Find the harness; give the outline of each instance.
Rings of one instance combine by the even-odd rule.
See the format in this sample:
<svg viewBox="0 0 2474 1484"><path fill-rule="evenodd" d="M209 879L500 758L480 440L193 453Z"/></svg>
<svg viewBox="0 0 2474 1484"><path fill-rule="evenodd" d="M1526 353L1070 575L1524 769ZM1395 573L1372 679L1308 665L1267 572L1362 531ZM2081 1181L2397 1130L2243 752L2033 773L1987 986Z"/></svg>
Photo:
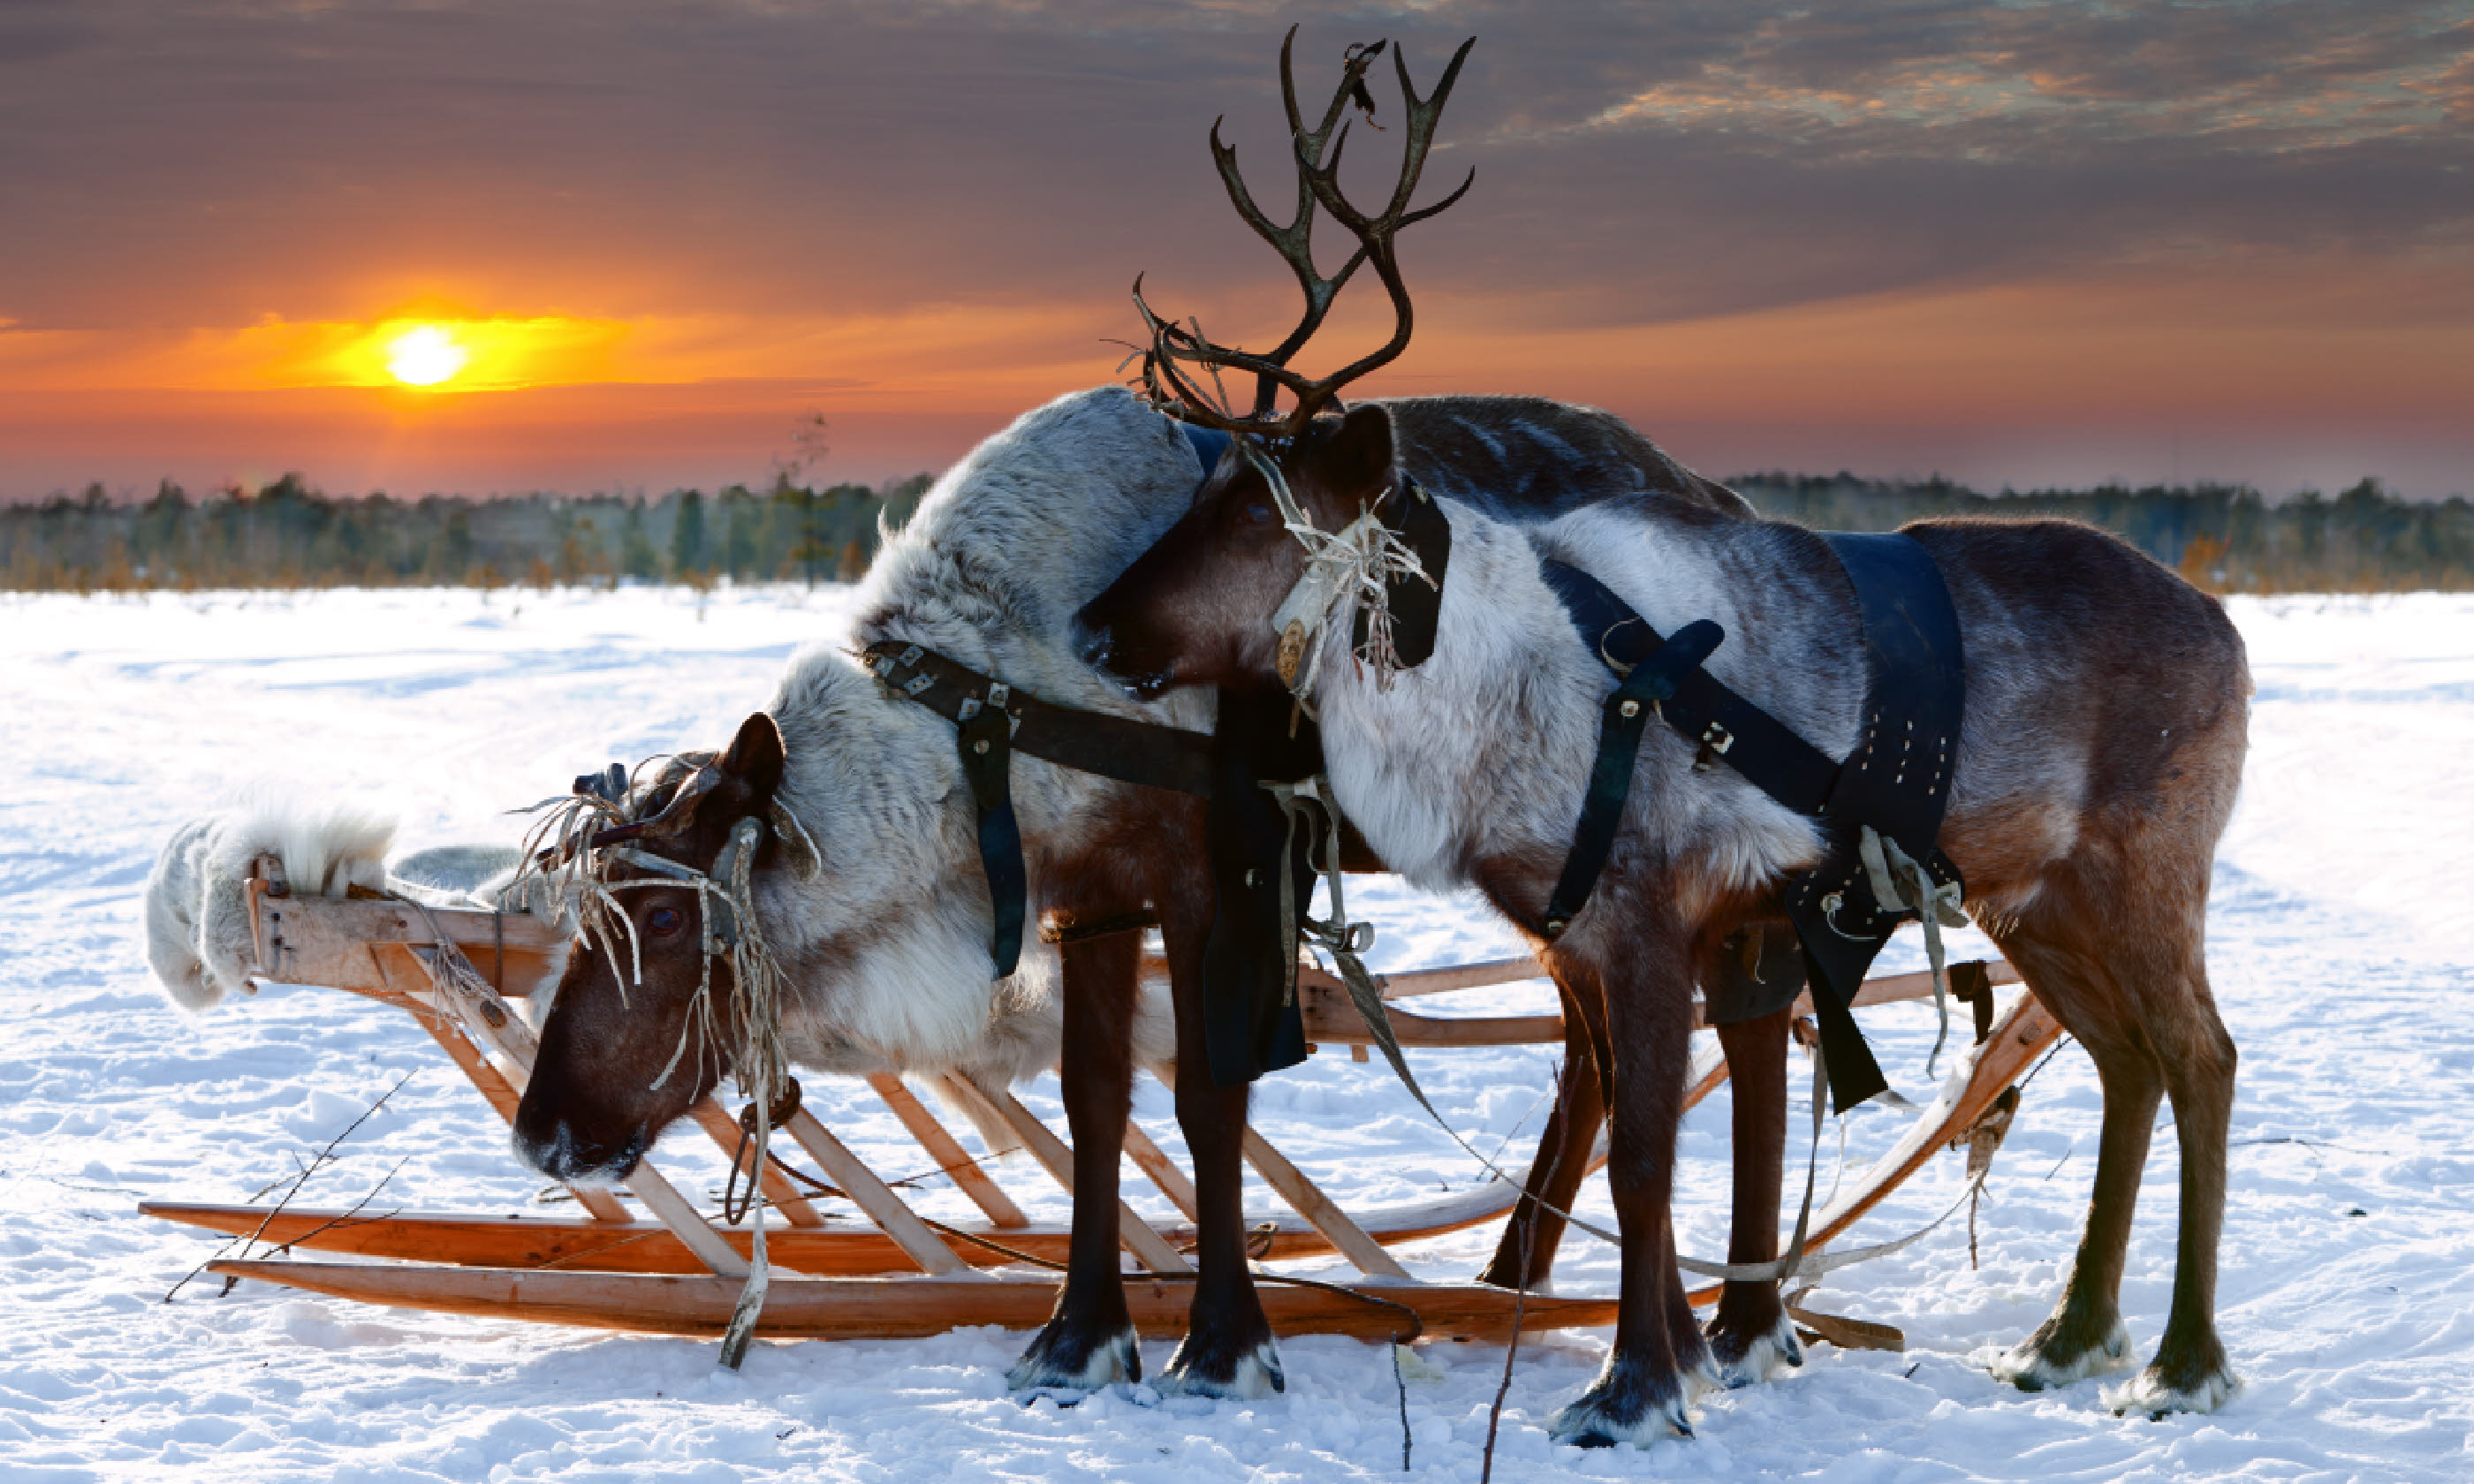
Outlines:
<svg viewBox="0 0 2474 1484"><path fill-rule="evenodd" d="M1851 1014L1855 993L1897 925L1914 916L1925 922L1939 995L1945 991L1938 928L1958 923L1962 877L1938 846L1964 706L1964 665L1958 627L1946 585L1925 548L1904 535L1825 534L1822 539L1856 588L1869 675L1862 735L1848 759L1837 761L1698 667L1725 637L1716 624L1701 619L1664 639L1603 583L1578 567L1548 558L1540 569L1580 635L1618 680L1604 708L1598 752L1569 853L1540 929L1550 941L1560 937L1589 898L1620 821L1648 712L1697 748L1692 771L1707 772L1721 761L1783 806L1821 823L1827 847L1820 864L1788 879L1782 901L1801 945L1835 1106L1840 1113L1886 1089L1887 1084ZM1799 988L1755 963L1756 993L1735 983L1730 1019L1769 1013L1792 1000Z"/></svg>
<svg viewBox="0 0 2474 1484"><path fill-rule="evenodd" d="M1029 915L1027 868L1010 792L1010 757L1020 752L1084 774L1205 799L1205 842L1216 904L1203 962L1203 1021L1211 1073L1218 1086L1237 1086L1304 1060L1307 1051L1294 980L1298 933L1318 927L1307 915L1317 860L1336 861L1342 828L1334 812L1316 808L1308 781L1322 771L1319 731L1291 728L1287 698L1274 691L1222 690L1216 730L1210 734L1049 703L916 643L889 638L861 652L868 668L891 693L954 722L958 759L973 798L978 850L995 912L989 949L996 978L1016 972ZM1207 481L1231 440L1225 434L1181 424ZM1156 917L1147 915L1064 928L1060 942L1153 925ZM1429 622L1419 658L1433 645Z"/></svg>

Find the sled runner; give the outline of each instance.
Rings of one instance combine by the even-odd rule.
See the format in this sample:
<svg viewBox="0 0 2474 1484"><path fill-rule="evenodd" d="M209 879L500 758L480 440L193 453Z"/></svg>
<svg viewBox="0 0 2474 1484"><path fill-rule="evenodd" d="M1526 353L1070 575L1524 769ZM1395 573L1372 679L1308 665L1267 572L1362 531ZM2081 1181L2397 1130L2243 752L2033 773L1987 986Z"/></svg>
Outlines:
<svg viewBox="0 0 2474 1484"><path fill-rule="evenodd" d="M271 1257L213 1261L207 1271L392 1306L650 1332L716 1335L726 1327L748 1267L748 1229L709 1218L647 1159L626 1184L643 1215L607 1189L576 1188L582 1217L388 1212L149 1201L141 1212L246 1238L275 1252L306 1251L364 1260L314 1261ZM1051 1311L1056 1285L1029 1265L1065 1259L1068 1232L1033 1223L899 1076L877 1075L868 1083L984 1219L966 1225L925 1220L807 1111L781 1126L822 1172L822 1180L766 1169L770 1259L778 1268L756 1332L778 1337L895 1338L976 1324L1035 1328ZM558 934L531 917L428 908L405 900L292 898L270 857L249 882L259 979L341 990L402 1008L434 1038L501 1117L512 1120L534 1048L532 1028L510 1001L546 988ZM1365 1276L1357 1284L1266 1285L1262 1301L1279 1331L1501 1339L1512 1328L1549 1328L1612 1324L1615 1301L1415 1281L1387 1249L1508 1216L1519 1192L1504 1179L1434 1201L1350 1215L1250 1130L1247 1159L1294 1213L1250 1223L1259 1260L1341 1255ZM2018 977L2000 962L1953 968L1975 1013L1979 1041L1904 1137L1839 1199L1813 1214L1807 1252L1830 1244L1943 1149L2007 1123L1997 1103L2060 1033L2056 1022L2025 993L1996 1017L1991 990ZM1187 1228L1153 1224L1121 1207L1123 1246L1152 1278L1127 1286L1136 1325L1174 1329L1184 1321ZM1559 1015L1444 1018L1394 1010L1393 1031L1411 1049L1561 1042ZM1060 1185L1070 1178L1067 1146L1006 1089L949 1078L946 1091L1013 1136ZM1373 1039L1336 979L1301 967L1298 984L1309 1040L1322 1046L1365 1045ZM1386 1001L1517 981L1540 972L1526 958L1395 974L1378 982ZM1156 1145L1129 1125L1128 1149L1140 1170L1191 1220L1192 1187ZM1929 996L1928 973L1872 979L1856 998L1858 1006ZM740 1123L710 1097L691 1115L735 1159L741 1143ZM1693 1062L1687 1107L1725 1080L1726 1065L1710 1046ZM478 971L484 986L443 970L442 936ZM817 1209L826 1194L858 1209L856 1221Z"/></svg>

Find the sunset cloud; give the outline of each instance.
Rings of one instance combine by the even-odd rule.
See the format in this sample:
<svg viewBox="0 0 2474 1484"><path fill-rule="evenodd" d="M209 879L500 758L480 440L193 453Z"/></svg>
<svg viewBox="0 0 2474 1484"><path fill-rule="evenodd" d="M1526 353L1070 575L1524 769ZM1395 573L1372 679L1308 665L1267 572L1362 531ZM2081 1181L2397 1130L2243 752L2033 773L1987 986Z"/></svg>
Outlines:
<svg viewBox="0 0 2474 1484"><path fill-rule="evenodd" d="M382 408L408 397L371 349L413 322L473 326L471 367L429 397L526 399L579 387L777 386L785 405L830 395L902 438L848 431L852 458L939 459L1028 401L1112 374L1132 276L1231 334L1277 333L1295 290L1228 212L1201 143L1217 113L1250 173L1284 195L1273 54L1291 12L1252 0L1184 9L1109 0L856 0L211 3L23 0L0 13L0 394L70 399L86 429L144 417L149 391L236 397L352 391ZM2474 401L2474 21L2463 3L1446 3L1316 17L1299 36L1304 86L1320 87L1344 41L1392 35L1425 83L1464 35L1479 36L1430 178L1477 169L1471 197L1406 240L1421 329L1399 379L1419 390L1504 376L1613 405L1708 463L1755 456L1766 424L1782 448L1829 448L1829 428L1948 428L1948 408L2048 448L2065 407L2097 418L2103 387L2151 386L2145 419L2235 419L2253 395L2266 447L2302 405L2375 451L2390 436L2423 490L2474 489L2474 440L2401 420L2435 403ZM31 414L0 411L0 494L30 493L83 456ZM722 475L712 451L746 425L715 421L662 475ZM1350 179L1377 190L1395 136L1359 132ZM142 481L146 465L111 462L121 443L91 450L96 474ZM1698 451L1671 428L1738 429ZM1850 363L1906 367L1895 378L1850 376ZM1706 376L1667 372L1684 354L1708 357Z"/></svg>

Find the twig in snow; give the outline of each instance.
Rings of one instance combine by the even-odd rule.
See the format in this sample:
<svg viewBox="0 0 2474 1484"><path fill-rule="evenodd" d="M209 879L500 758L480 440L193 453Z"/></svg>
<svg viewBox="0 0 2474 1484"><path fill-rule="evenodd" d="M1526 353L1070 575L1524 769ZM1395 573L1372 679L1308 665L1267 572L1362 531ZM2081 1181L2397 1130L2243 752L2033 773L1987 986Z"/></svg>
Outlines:
<svg viewBox="0 0 2474 1484"><path fill-rule="evenodd" d="M288 1253L292 1248L327 1230L353 1222L386 1186L409 1160L408 1156L399 1160L375 1186L350 1209L275 1248L276 1253ZM387 1216L400 1215L401 1208L398 1208Z"/></svg>
<svg viewBox="0 0 2474 1484"><path fill-rule="evenodd" d="M243 1255L283 1210L312 1176L335 1160L334 1150L382 1107L414 1074L409 1071L330 1140L292 1182L290 1186L254 1232L238 1239ZM229 1239L169 1289L160 1302L170 1304L181 1289L197 1277L212 1262L220 1259L233 1243ZM234 1281L228 1279L221 1293L230 1293Z"/></svg>
<svg viewBox="0 0 2474 1484"><path fill-rule="evenodd" d="M1519 1246L1519 1270L1513 1327L1507 1349L1503 1372L1491 1406L1487 1438L1482 1458L1480 1484L1490 1484L1500 1418L1507 1396L1525 1315L1525 1304L1536 1222L1542 1213L1541 1203L1533 1203L1531 1221L1523 1227ZM1551 1185L1559 1169L1564 1152L1560 1147L1546 1176L1545 1184ZM1560 1094L1565 1067L1556 1067L1555 1086ZM1515 1219L1518 1219L1518 1208L1516 1202Z"/></svg>

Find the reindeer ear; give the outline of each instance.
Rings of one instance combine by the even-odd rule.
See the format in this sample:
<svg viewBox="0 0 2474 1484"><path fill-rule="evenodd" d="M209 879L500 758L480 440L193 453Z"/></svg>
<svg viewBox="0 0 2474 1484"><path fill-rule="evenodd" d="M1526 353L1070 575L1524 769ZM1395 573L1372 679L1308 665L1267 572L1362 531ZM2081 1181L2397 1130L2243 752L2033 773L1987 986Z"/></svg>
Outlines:
<svg viewBox="0 0 2474 1484"><path fill-rule="evenodd" d="M1395 457L1393 428L1387 408L1364 404L1348 412L1338 429L1314 451L1317 481L1345 506L1352 508L1381 492L1392 480Z"/></svg>
<svg viewBox="0 0 2474 1484"><path fill-rule="evenodd" d="M787 753L777 725L769 713L758 711L747 718L716 766L725 779L746 787L755 802L769 801L783 778Z"/></svg>

